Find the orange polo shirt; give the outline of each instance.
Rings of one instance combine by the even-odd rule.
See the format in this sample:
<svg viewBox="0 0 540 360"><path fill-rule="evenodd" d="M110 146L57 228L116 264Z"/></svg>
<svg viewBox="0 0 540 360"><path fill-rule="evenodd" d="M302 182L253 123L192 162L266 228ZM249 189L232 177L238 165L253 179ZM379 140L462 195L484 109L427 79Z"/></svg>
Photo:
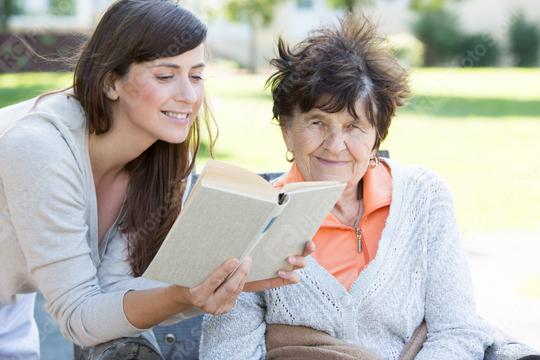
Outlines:
<svg viewBox="0 0 540 360"><path fill-rule="evenodd" d="M379 166L369 168L363 178L363 198L364 212L359 222L360 235L353 227L342 224L331 212L326 218L313 239L317 249L314 256L318 263L334 276L341 285L348 290L362 271L376 255L380 238L388 215L391 201L392 183L391 172L387 165L382 162ZM274 183L275 188L282 188L285 184L304 181L303 176L294 163L291 170L281 179ZM360 236L361 250L359 251L358 240Z"/></svg>

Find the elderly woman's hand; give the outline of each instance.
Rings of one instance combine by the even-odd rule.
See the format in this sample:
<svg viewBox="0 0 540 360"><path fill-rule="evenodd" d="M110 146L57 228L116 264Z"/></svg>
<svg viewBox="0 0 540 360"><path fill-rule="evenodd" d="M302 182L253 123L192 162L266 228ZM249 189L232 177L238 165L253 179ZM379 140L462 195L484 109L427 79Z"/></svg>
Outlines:
<svg viewBox="0 0 540 360"><path fill-rule="evenodd" d="M299 256L289 256L287 259L288 263L294 266L293 270L278 270L278 277L262 280L249 282L245 284L243 291L252 292L256 292L287 285L296 284L299 282L299 277L295 274L295 270L301 269L306 266L306 262L305 258L315 252L315 244L311 241L307 241L303 254Z"/></svg>

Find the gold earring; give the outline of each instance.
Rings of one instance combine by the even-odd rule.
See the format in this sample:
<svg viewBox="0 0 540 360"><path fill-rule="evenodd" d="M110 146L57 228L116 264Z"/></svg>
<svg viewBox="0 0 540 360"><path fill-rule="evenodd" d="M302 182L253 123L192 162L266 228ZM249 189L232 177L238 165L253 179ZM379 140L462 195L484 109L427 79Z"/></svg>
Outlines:
<svg viewBox="0 0 540 360"><path fill-rule="evenodd" d="M370 168L374 168L378 166L380 164L380 160L378 156L375 156L369 160L369 166Z"/></svg>
<svg viewBox="0 0 540 360"><path fill-rule="evenodd" d="M288 149L286 153L286 156L285 157L287 162L292 163L294 160L294 153L290 150Z"/></svg>

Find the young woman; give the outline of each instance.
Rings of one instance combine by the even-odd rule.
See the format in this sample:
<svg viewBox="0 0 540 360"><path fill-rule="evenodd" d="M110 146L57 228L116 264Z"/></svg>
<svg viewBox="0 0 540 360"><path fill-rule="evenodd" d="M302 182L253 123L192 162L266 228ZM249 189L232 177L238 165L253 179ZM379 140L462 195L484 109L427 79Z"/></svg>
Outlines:
<svg viewBox="0 0 540 360"><path fill-rule="evenodd" d="M134 336L178 313L188 313L193 309L219 315L231 309L242 290L257 290L297 282L294 272L280 272L280 277L244 286L251 262L248 258L231 277L226 278L239 264L238 259L231 259L218 268L200 285L192 289L137 279L117 283L112 292L104 293L98 271L109 240L120 235L126 239L132 275L140 276L150 262L181 209L181 202L198 148L200 127L208 122L203 83L205 26L192 14L171 1L121 0L111 6L80 53L75 69L73 87L0 110L0 298L0 307L13 306L21 310L15 321L21 324L32 323L33 306L17 305L17 294L39 291L43 293L48 311L58 323L63 334L78 345L88 346L125 336ZM303 268L303 256L291 256L290 263ZM7 347L0 331L0 357L15 356L1 353ZM312 252L311 243L305 251Z"/></svg>

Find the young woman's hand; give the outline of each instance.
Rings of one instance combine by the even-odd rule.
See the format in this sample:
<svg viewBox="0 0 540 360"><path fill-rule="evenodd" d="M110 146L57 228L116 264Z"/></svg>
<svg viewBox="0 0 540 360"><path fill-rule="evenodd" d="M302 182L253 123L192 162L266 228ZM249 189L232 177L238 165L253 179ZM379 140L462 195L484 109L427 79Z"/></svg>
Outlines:
<svg viewBox="0 0 540 360"><path fill-rule="evenodd" d="M127 320L135 327L141 329L148 329L164 321L177 314L195 307L206 313L217 315L223 314L229 311L235 306L237 299L244 287L252 262L250 258L246 258L241 265L237 259L228 260L207 277L200 285L190 288L174 285L143 290L131 290L126 293L123 300L124 310ZM236 268L237 270L231 275Z"/></svg>
<svg viewBox="0 0 540 360"><path fill-rule="evenodd" d="M239 267L239 260L235 259L231 259L227 261L207 277L204 282L197 286L192 288L188 288L179 286L174 286L178 294L180 302L197 308L206 313L217 315L226 313L232 309L235 305L238 297L242 291L246 282L251 265L251 258L246 258ZM228 279L228 277L238 266L238 268Z"/></svg>
<svg viewBox="0 0 540 360"><path fill-rule="evenodd" d="M172 316L195 307L206 313L217 315L229 312L235 305L239 295L243 291L255 292L300 282L294 271L305 267L306 263L305 258L315 252L315 244L310 240L306 245L304 252L301 256L291 256L287 259L290 264L294 266L293 270L278 270L278 277L274 278L246 283L252 262L251 258L246 258L241 265L237 259L228 260L207 277L200 285L190 288L175 285L159 288L127 292L124 297L124 311L129 322L134 326L140 329L150 328L166 320Z"/></svg>
<svg viewBox="0 0 540 360"><path fill-rule="evenodd" d="M278 277L262 280L249 282L245 284L243 291L252 292L263 291L269 289L298 283L299 279L294 270L302 269L306 266L306 262L305 258L315 252L315 244L311 241L307 241L303 254L299 256L289 256L287 259L288 263L294 266L293 270L278 270Z"/></svg>

